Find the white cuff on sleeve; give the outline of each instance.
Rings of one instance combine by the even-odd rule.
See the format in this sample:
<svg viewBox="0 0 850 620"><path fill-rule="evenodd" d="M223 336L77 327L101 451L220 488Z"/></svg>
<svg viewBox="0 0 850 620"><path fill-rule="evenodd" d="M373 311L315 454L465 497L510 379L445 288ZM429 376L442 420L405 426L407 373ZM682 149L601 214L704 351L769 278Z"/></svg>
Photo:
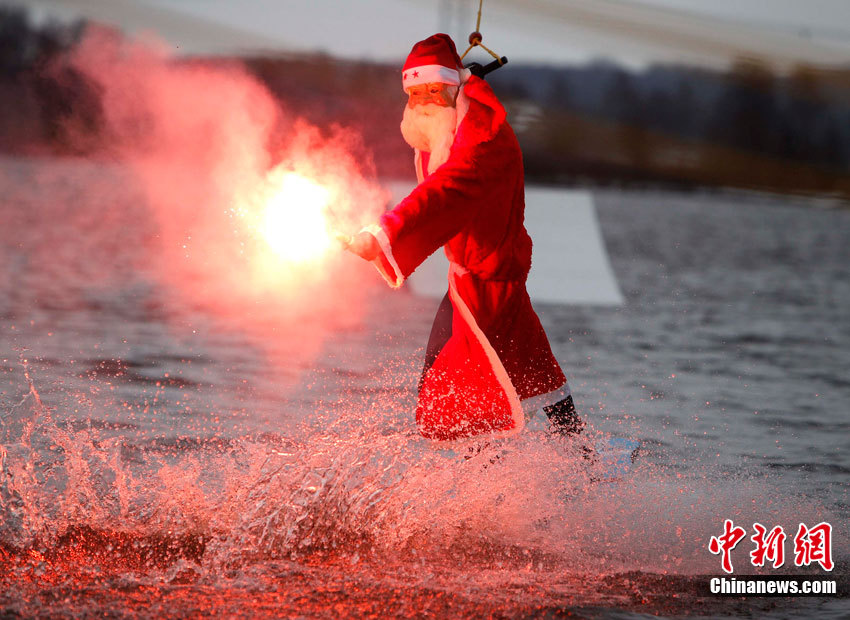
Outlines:
<svg viewBox="0 0 850 620"><path fill-rule="evenodd" d="M363 228L360 232L367 232L371 234L376 238L394 273L386 273L381 262L380 258L373 261L377 269L392 288L399 288L405 279L393 255L391 245L388 236L382 227L377 224L372 224Z"/></svg>

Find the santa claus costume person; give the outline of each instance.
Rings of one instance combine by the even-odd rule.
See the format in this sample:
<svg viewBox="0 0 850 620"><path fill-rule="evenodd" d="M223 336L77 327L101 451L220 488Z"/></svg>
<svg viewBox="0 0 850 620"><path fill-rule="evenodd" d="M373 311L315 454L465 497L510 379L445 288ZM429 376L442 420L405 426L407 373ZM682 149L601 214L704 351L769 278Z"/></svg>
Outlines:
<svg viewBox="0 0 850 620"><path fill-rule="evenodd" d="M449 440L490 433L504 434L520 432L527 416L544 410L557 433L578 434L584 426L575 411L566 378L557 362L527 293L526 282L531 263L532 242L524 226L524 177L521 150L504 111L489 85L463 68L452 39L443 33L415 44L402 69L402 85L409 97L401 126L403 136L414 150L418 185L403 201L354 238L347 248L375 265L389 284L396 289L432 253L443 246L449 261L448 291L435 318L419 388L416 421L421 434L432 439Z"/></svg>

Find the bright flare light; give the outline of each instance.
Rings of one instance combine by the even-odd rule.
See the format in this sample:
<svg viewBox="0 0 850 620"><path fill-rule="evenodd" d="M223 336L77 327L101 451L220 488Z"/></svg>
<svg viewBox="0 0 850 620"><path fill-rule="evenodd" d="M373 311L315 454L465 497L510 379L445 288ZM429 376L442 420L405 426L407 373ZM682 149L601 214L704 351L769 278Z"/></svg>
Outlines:
<svg viewBox="0 0 850 620"><path fill-rule="evenodd" d="M272 250L284 261L298 263L314 260L326 253L332 244L326 210L330 200L330 191L321 185L295 172L285 172L275 183L270 197L266 203L261 225L262 234Z"/></svg>

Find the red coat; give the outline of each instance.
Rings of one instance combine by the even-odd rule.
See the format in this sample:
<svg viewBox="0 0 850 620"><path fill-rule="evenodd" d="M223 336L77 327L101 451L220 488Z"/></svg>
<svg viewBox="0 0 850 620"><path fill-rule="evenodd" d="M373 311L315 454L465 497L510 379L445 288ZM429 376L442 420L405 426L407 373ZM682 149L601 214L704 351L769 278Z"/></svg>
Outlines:
<svg viewBox="0 0 850 620"><path fill-rule="evenodd" d="M442 245L451 264L449 276L449 296L453 306L452 336L424 377L415 418L423 435L437 439L453 439L488 432L520 431L524 423L524 412L554 403L569 394L564 375L552 353L548 340L526 292L526 280L531 264L532 242L524 227L524 189L522 157L517 139L507 122L505 111L486 82L472 76L462 89L458 107L460 120L448 160L420 183L409 196L380 218L380 228L373 228L384 254L374 261L389 283L396 287Z"/></svg>

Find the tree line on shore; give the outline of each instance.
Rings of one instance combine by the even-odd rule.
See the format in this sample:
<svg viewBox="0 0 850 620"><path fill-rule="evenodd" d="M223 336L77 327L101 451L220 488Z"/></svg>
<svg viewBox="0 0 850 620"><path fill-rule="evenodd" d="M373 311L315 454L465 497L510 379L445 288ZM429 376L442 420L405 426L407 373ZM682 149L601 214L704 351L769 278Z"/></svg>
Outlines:
<svg viewBox="0 0 850 620"><path fill-rule="evenodd" d="M487 78L506 107L524 153L528 181L564 184L671 184L679 187L728 186L772 191L831 194L850 199L850 68L829 70L800 66L781 76L759 59L739 58L725 73L681 66L657 66L638 72L605 62L565 67L509 64ZM84 22L32 24L24 10L0 8L0 141L0 148L6 152L84 154L96 147L104 122L96 84L59 61L86 31ZM285 110L320 127L345 126L359 132L374 157L377 174L390 177L411 176L410 151L397 129L405 100L396 66L331 58L324 55L284 55L238 58L175 58L172 62L212 64L239 62L265 84Z"/></svg>

